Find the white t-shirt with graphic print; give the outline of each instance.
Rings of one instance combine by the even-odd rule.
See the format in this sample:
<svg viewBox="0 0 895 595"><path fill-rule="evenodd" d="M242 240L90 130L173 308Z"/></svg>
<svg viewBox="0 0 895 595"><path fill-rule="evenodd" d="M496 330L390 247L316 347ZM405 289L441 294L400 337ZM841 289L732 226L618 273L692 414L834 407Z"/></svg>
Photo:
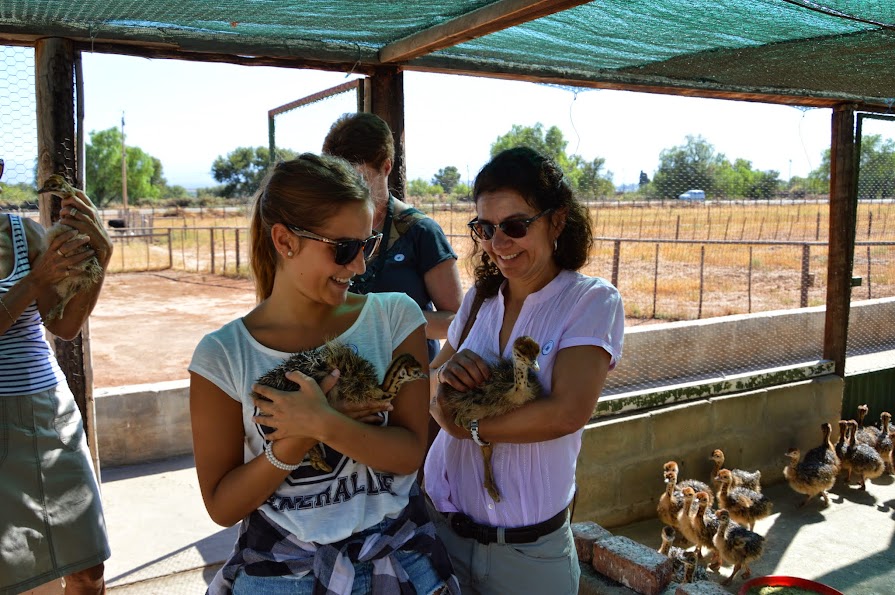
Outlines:
<svg viewBox="0 0 895 595"><path fill-rule="evenodd" d="M301 467L290 474L260 509L276 523L302 541L328 543L339 541L384 519L396 517L408 503L408 495L416 475L398 475L376 471L325 446L328 461L334 467L332 472L315 471L306 458ZM265 439L260 427L251 420L256 412L251 398L251 386L261 376L293 354L268 348L252 338L240 317L202 338L194 353L188 370L206 378L235 400L241 402L245 435L245 461L263 454ZM338 338L371 362L381 382L393 356L393 352L411 333L425 323L421 310L408 296L398 293L369 293L356 322Z"/></svg>

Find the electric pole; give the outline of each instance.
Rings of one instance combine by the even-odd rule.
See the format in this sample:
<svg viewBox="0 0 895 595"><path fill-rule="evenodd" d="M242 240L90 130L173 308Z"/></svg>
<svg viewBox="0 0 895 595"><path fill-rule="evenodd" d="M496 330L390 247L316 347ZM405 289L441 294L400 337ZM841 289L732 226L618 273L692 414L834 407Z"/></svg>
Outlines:
<svg viewBox="0 0 895 595"><path fill-rule="evenodd" d="M128 202L127 185L127 173L126 150L125 141L124 124L125 126L124 112L122 112L121 125L122 149L122 193L123 207L125 214L125 220L127 217Z"/></svg>

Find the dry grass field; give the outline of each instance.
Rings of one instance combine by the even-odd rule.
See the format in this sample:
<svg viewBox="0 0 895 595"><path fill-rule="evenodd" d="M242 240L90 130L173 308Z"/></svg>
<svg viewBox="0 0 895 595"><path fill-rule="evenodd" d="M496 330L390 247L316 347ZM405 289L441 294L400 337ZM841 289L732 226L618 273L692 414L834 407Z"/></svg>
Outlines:
<svg viewBox="0 0 895 595"><path fill-rule="evenodd" d="M824 304L826 294L826 243L829 229L828 206L824 201L787 204L749 203L652 203L602 202L589 204L597 241L585 272L614 281L624 296L628 318L642 323L690 319ZM201 213L159 213L147 218L155 237L149 238L123 236L118 238L112 271L170 270L220 274L236 277L248 276L248 220L244 211L237 213L206 209ZM895 297L895 204L879 202L859 204L854 274L863 280L853 295L857 298ZM443 205L423 204L419 207L439 221L461 258L461 275L466 288L471 278L468 256L471 245L466 224L475 214L469 202Z"/></svg>

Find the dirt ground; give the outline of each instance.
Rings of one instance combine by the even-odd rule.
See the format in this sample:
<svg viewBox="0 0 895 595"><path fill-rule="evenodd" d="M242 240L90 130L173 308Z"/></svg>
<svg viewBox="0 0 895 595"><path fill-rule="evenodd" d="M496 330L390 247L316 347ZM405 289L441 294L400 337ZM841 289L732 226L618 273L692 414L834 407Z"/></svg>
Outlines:
<svg viewBox="0 0 895 595"><path fill-rule="evenodd" d="M195 346L203 335L248 312L255 304L254 287L249 280L230 279L218 276L164 271L159 273L118 273L108 275L97 305L90 319L90 342L95 388L101 388L184 379L188 378L187 368Z"/></svg>
<svg viewBox="0 0 895 595"><path fill-rule="evenodd" d="M151 273L112 273L107 275L98 303L90 319L90 342L95 388L101 388L187 379L189 375L187 370L194 348L203 336L251 310L256 304L252 281L212 275L165 270ZM626 326L655 323L660 321L627 319Z"/></svg>

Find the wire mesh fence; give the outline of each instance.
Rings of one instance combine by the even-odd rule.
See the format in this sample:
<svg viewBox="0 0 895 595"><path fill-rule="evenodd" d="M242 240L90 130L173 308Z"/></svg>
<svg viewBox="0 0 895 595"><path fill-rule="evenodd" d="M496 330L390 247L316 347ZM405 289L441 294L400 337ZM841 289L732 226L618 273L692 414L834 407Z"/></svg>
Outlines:
<svg viewBox="0 0 895 595"><path fill-rule="evenodd" d="M686 145L664 153L657 171L642 174L640 186L621 189L612 197L587 203L597 241L584 272L611 280L623 295L629 327L667 322L705 319L792 309L823 307L826 302L829 228L829 154L816 156L817 168L806 177L781 180L777 171L756 171L751 164L712 152L703 139L688 139ZM226 209L152 208L101 211L115 246L110 272L152 271L169 268L195 273L249 276L248 205L238 204ZM853 302L895 299L895 140L895 121L891 118L862 119L855 250ZM0 46L0 157L6 161L0 204L34 190L37 146L34 110L34 50ZM472 284L471 263L466 261L472 244L466 223L476 215L469 201L424 202L409 198L441 225L461 258L461 279L465 290ZM321 101L276 114L277 145L292 146L291 139L310 137L317 148L330 124L315 116ZM849 355L892 349L891 332L883 328L849 335ZM812 341L811 354L821 350L820 339L806 332L800 337L777 337L776 351L789 341ZM325 98L322 102L343 104L345 113L356 109L356 98L351 92ZM7 205L36 219L35 205L18 200ZM770 139L783 132L770 129L762 132ZM125 222L115 229L112 220Z"/></svg>

